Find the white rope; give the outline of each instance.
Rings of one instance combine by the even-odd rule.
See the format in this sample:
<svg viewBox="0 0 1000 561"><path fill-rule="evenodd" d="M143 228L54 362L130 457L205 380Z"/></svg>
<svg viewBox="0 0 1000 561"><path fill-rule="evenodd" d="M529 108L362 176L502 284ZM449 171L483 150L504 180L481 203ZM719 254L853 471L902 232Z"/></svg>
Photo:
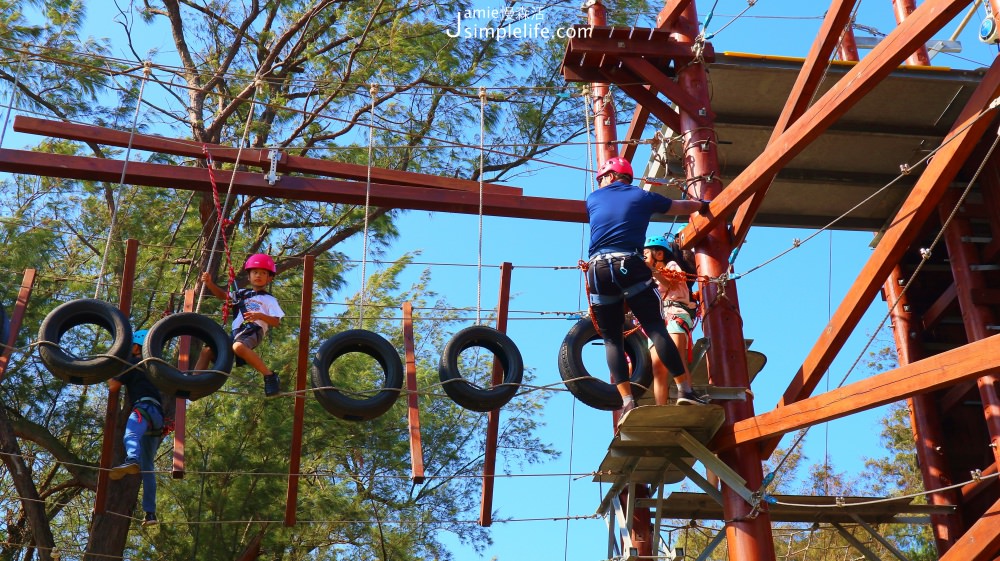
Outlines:
<svg viewBox="0 0 1000 561"><path fill-rule="evenodd" d="M139 94L136 103L136 107L122 168L119 185L123 185L126 175L139 114L144 93L146 82L151 72L152 65L150 61L144 62L144 71L141 81ZM118 212L118 206L112 196L110 213L111 212L109 233L107 237L106 244L102 257L101 265L97 280L95 292L95 299L99 297L104 281L104 275L107 264L107 260L111 244L115 234Z"/></svg>
<svg viewBox="0 0 1000 561"><path fill-rule="evenodd" d="M477 289L477 310L476 321L477 325L481 323L482 276L483 246L483 218L484 196L484 185L485 139L485 112L486 92L486 88L480 88L479 92L480 106L480 152L479 185L478 228L478 255L477 270L478 274Z"/></svg>
<svg viewBox="0 0 1000 561"><path fill-rule="evenodd" d="M237 154L233 165L234 171L231 175L229 184L223 200L221 204L221 212L216 221L216 226L209 252L209 258L206 264L206 270L211 270L216 251L214 251L219 239L222 234L222 228L225 221L224 218L227 215L229 202L231 197L236 175L235 171L238 167L240 162L243 148L246 143L248 135L249 127L252 121L256 104L256 99L259 88L255 86L253 95L251 99L242 137L237 148ZM198 298L195 308L196 312L200 310L200 306L204 295L205 287L203 283ZM228 278L226 289L228 292L230 288ZM255 78L255 84L259 83L259 78Z"/></svg>
<svg viewBox="0 0 1000 561"><path fill-rule="evenodd" d="M11 94L8 101L3 129L0 129L0 147L3 147L3 142L8 125L13 105L14 107L19 91L19 81L21 73L26 61L27 55L27 51L23 51L19 59L18 66L15 72Z"/></svg>
<svg viewBox="0 0 1000 561"><path fill-rule="evenodd" d="M369 231L369 216L372 169L376 95L378 91L378 85L373 83L369 89L371 101L369 135L369 142L367 160L367 170L364 215L362 260L361 283L361 292L359 302L358 325L359 329L363 327L363 322L367 281L367 266Z"/></svg>

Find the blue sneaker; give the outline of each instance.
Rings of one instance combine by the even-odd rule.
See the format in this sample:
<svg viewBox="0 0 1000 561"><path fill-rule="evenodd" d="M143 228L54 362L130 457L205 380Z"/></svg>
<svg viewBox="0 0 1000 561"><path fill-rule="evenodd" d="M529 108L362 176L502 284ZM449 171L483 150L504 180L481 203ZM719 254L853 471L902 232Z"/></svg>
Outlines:
<svg viewBox="0 0 1000 561"><path fill-rule="evenodd" d="M136 474L140 473L140 468L138 460L134 458L127 458L123 463L112 468L109 475L112 480L119 480L123 478L127 475Z"/></svg>
<svg viewBox="0 0 1000 561"><path fill-rule="evenodd" d="M277 373L272 373L272 374L264 376L264 389L265 397L270 398L278 396L280 393L280 379Z"/></svg>

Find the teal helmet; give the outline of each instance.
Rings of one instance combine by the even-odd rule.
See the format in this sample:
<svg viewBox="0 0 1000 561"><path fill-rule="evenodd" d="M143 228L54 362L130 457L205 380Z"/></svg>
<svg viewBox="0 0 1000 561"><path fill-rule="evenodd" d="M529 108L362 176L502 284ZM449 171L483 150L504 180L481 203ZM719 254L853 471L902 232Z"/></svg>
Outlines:
<svg viewBox="0 0 1000 561"><path fill-rule="evenodd" d="M148 332L148 330L138 330L133 333L133 344L143 346Z"/></svg>
<svg viewBox="0 0 1000 561"><path fill-rule="evenodd" d="M644 248L660 248L666 250L670 244L670 240L667 236L661 235L653 236L646 239L644 246Z"/></svg>

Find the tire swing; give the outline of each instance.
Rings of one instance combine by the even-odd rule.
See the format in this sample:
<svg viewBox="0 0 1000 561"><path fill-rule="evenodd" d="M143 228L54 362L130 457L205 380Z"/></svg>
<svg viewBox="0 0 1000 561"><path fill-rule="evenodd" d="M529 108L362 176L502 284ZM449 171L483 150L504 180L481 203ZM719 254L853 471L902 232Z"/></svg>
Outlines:
<svg viewBox="0 0 1000 561"><path fill-rule="evenodd" d="M482 325L475 325L461 330L455 334L445 347L440 358L439 377L445 392L451 399L464 408L479 412L488 412L501 407L506 404L515 396L523 378L523 359L516 345L507 335L493 328ZM484 389L466 380L460 372L459 359L462 352L473 346L482 347L492 352L504 371L502 384L489 389Z"/></svg>
<svg viewBox="0 0 1000 561"><path fill-rule="evenodd" d="M329 338L322 344L315 357L309 374L315 397L322 407L335 417L351 421L361 421L374 419L386 413L394 404L401 394L404 376L402 362L398 353L391 343L377 333L360 329L354 329L339 333ZM362 399L351 397L336 389L329 372L334 362L343 355L356 352L365 354L377 361L383 371L385 380L381 391L370 397Z"/></svg>
<svg viewBox="0 0 1000 561"><path fill-rule="evenodd" d="M41 361L56 378L72 384L89 385L103 382L129 369L132 340L132 327L127 317L119 309L104 301L93 299L78 299L62 304L51 311L40 324L38 350ZM108 331L112 337L111 345L105 354L99 356L77 357L63 350L59 345L63 336L72 328L87 324L96 325Z"/></svg>
<svg viewBox="0 0 1000 561"><path fill-rule="evenodd" d="M569 391L582 402L596 409L609 411L620 409L623 405L621 396L614 385L594 377L587 371L582 355L584 346L600 337L591 319L583 318L576 323L567 334L560 347L558 366L560 375ZM625 339L626 354L631 362L632 372L630 379L633 396L638 399L652 383L652 375L651 360L646 338L637 331L628 335Z"/></svg>
<svg viewBox="0 0 1000 561"><path fill-rule="evenodd" d="M234 359L230 338L220 325L206 316L193 312L183 312L166 316L155 323L148 331L143 351L147 371L154 384L166 395L186 398L193 401L211 394L220 389L226 382L233 365ZM200 340L213 351L215 358L209 372L197 373L183 371L164 360L164 350L170 340L182 336L190 336Z"/></svg>

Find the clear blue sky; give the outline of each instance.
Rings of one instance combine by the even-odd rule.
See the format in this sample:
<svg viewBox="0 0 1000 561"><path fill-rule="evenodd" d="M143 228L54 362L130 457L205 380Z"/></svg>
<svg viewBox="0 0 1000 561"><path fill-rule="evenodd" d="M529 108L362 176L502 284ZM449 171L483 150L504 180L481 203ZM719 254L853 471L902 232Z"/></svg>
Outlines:
<svg viewBox="0 0 1000 561"><path fill-rule="evenodd" d="M752 348L766 354L769 359L754 388L758 413L772 408L869 255L871 234L863 232L824 233L774 263L738 281L746 337L754 339ZM596 471L612 435L611 415L576 402L568 392L556 392L546 410L541 438L563 453L558 460L524 470L512 465L511 471L539 476L497 480L494 504L499 518L532 519L591 515L597 507L604 490L588 477L578 479L559 474ZM504 260L514 263L511 309L554 312L581 310L579 273L573 270L554 270L550 267L574 265L585 247L586 229L578 224L491 218L483 220L483 270L482 303L487 310L495 306L499 272L494 266ZM829 2L760 0L737 21L728 23L747 7L747 0L719 0L709 31L720 31L713 41L716 50L804 57L820 25ZM495 543L483 557L504 560L597 560L606 558L607 529L601 520L496 523L491 531ZM422 262L476 264L478 252L478 217L410 211L398 221L401 238L388 254L389 258L420 248ZM827 440L834 468L851 473L860 470L864 457L879 447L875 412L813 428L806 450L812 461L821 461ZM540 385L559 381L556 360L559 346L572 321L546 318L510 321L508 331ZM541 168L517 182L530 195L583 199L591 184L588 174L557 168ZM787 229L754 229L741 253L735 271L742 272L775 256L813 232ZM432 286L457 306L476 306L477 272L474 267L435 266ZM878 299L832 369L833 386L841 379L887 310ZM974 34L983 14L981 8L963 38L963 59L940 54L934 63L964 68L987 65L997 51L976 41ZM857 21L887 34L894 26L891 0L863 1ZM569 146L546 158L581 167L587 166L587 150L581 146ZM455 544L457 559L476 559L473 551ZM633 164L642 170L649 153L641 148ZM504 2L477 0L478 8L500 7ZM553 9L578 9L579 2L573 0ZM104 25L95 36L118 32ZM697 2L703 14L713 2ZM951 24L938 37L945 38L955 27ZM171 50L168 36L158 45ZM360 282L344 291L349 295L359 288ZM501 453L497 470L506 471ZM516 314L536 318L538 314Z"/></svg>

